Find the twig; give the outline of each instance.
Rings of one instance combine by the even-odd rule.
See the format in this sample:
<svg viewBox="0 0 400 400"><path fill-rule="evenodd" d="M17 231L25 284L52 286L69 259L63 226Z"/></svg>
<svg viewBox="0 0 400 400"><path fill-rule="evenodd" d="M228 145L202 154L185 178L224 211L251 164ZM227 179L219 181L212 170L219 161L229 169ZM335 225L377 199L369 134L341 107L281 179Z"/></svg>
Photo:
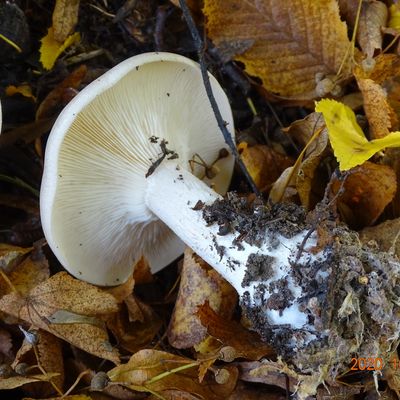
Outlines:
<svg viewBox="0 0 400 400"><path fill-rule="evenodd" d="M241 159L234 142L226 126L226 123L223 119L220 111L212 91L207 69L204 58L204 44L202 38L201 38L185 0L179 0L180 6L192 37L193 38L198 55L201 72L206 92L219 127L225 140L225 141L230 148L237 162L249 184L253 192L259 197L262 197L246 167Z"/></svg>

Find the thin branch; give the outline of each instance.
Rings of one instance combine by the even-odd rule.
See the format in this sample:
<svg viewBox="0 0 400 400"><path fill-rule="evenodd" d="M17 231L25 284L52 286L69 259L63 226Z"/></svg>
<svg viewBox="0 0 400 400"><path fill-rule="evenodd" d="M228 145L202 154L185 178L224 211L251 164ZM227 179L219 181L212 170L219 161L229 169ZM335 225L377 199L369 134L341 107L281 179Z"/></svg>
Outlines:
<svg viewBox="0 0 400 400"><path fill-rule="evenodd" d="M192 37L193 38L198 55L204 86L214 114L225 141L230 148L237 162L248 182L252 190L257 196L262 197L246 167L241 159L231 135L226 127L226 123L223 119L217 103L213 94L204 57L204 43L195 24L190 11L185 0L179 0L180 6Z"/></svg>

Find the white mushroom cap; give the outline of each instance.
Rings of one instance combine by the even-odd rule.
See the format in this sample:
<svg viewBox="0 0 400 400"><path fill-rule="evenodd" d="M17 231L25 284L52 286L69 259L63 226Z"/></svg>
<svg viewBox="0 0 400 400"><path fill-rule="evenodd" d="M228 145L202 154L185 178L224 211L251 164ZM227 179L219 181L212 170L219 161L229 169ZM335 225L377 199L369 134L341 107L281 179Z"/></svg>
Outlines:
<svg viewBox="0 0 400 400"><path fill-rule="evenodd" d="M209 165L217 159L221 147L227 149L206 95L198 64L182 56L169 53L148 53L132 57L113 68L81 91L62 112L55 123L47 143L40 199L42 226L49 245L63 266L76 277L100 285L113 285L121 283L130 276L134 263L144 254L153 271L157 271L178 257L183 251L183 242L145 205L144 196L147 183L145 175L151 165L160 155L160 145L149 142L152 135L169 142L167 147L179 155L177 162L181 168L190 169L189 162L196 153ZM231 110L226 96L216 80L210 75L211 85L221 112L230 132L234 131ZM217 163L221 172L214 179L216 191L223 193L227 190L233 167L234 158L230 155ZM205 169L198 166L194 172L201 177Z"/></svg>

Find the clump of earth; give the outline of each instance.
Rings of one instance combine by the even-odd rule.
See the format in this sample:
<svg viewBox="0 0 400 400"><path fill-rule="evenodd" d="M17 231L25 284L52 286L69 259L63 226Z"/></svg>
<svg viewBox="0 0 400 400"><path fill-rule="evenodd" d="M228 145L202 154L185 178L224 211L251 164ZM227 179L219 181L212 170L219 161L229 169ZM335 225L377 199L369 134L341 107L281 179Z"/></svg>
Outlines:
<svg viewBox="0 0 400 400"><path fill-rule="evenodd" d="M292 237L303 231L317 233L316 245L307 249L307 241L293 250L293 255L287 260L291 267L290 278L271 280L273 274L271 257L267 255L253 254L248 258L243 286L256 281L255 292L252 296L245 292L241 299L241 305L254 330L258 332L263 340L271 344L284 361L302 373L322 373L325 379L334 379L338 374L348 370L352 357L369 359L380 358L387 363L399 340L400 328L400 261L395 255L381 251L375 246L369 247L361 243L358 234L337 221L334 214L329 212L321 213L325 218L309 218L301 207L291 204L264 205L260 200L250 201L231 192L227 197L202 208L203 218L210 224L218 223L221 235L230 232L239 232L234 244L239 247L244 242L260 246L267 234L271 241L280 237ZM308 323L296 330L289 324L271 324L267 314L271 309L281 313L295 301L300 311L306 314ZM301 290L301 296L295 300L288 281L294 282Z"/></svg>

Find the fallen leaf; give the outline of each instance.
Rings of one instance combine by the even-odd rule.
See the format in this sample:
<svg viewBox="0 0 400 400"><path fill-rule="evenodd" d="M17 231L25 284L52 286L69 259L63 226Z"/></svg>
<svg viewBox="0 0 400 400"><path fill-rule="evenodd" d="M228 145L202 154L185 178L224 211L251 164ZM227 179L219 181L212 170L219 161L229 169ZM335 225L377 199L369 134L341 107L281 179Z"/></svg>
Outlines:
<svg viewBox="0 0 400 400"><path fill-rule="evenodd" d="M245 142L241 142L238 146L238 150L240 154L241 158L258 189L264 193L268 193L272 185L285 169L294 163L292 159L277 152L271 148L265 145L258 145L250 146Z"/></svg>
<svg viewBox="0 0 400 400"><path fill-rule="evenodd" d="M161 328L162 322L160 318L149 305L144 303L132 295L130 295L124 300L124 304L121 305L118 313L113 314L111 318L107 320L107 326L117 340L120 346L131 353L134 353L143 348L149 345Z"/></svg>
<svg viewBox="0 0 400 400"><path fill-rule="evenodd" d="M364 101L364 110L369 123L371 138L378 139L388 135L393 125L398 123L397 117L387 101L386 97L386 93L381 86L370 79L360 79L357 81L360 89L363 95Z"/></svg>
<svg viewBox="0 0 400 400"><path fill-rule="evenodd" d="M34 101L36 101L36 97L32 94L32 87L27 84L23 84L18 86L10 85L6 87L5 92L7 96L12 96L16 94L19 94L25 97L30 98Z"/></svg>
<svg viewBox="0 0 400 400"><path fill-rule="evenodd" d="M232 361L232 359L241 357L251 360L257 360L264 356L273 356L275 353L273 349L259 338L258 334L252 331L247 330L239 322L227 320L215 312L206 301L206 303L199 307L197 313L203 326L206 327L208 334L217 339L225 347L229 346L232 349L224 349L230 352L228 361Z"/></svg>
<svg viewBox="0 0 400 400"><path fill-rule="evenodd" d="M38 382L48 382L59 374L55 373L50 373L45 375L41 374L37 374L24 376L19 375L6 378L0 378L0 390L7 390L14 389L20 387L29 383Z"/></svg>
<svg viewBox="0 0 400 400"><path fill-rule="evenodd" d="M47 35L41 39L40 56L40 61L44 68L48 70L52 69L57 59L67 48L80 41L80 34L77 32L67 37L64 42L58 42L54 37L54 30L52 27L48 29Z"/></svg>
<svg viewBox="0 0 400 400"><path fill-rule="evenodd" d="M297 191L302 205L307 210L312 209L323 196L323 188L326 186L323 180L323 172L320 172L320 168L321 162L326 155L328 142L328 134L326 129L323 129L324 122L319 113L311 113L305 118L294 122L284 131L302 148L306 147L303 160L299 166L297 172L292 179L293 185ZM310 141L316 131L321 130L319 135L314 140Z"/></svg>
<svg viewBox="0 0 400 400"><path fill-rule="evenodd" d="M127 364L123 364L109 371L108 375L111 381L140 392L155 392L160 395L166 390L179 390L193 394L204 400L219 400L228 396L233 390L236 384L238 373L236 367L223 367L229 372L229 377L226 383L219 385L209 373L203 382L199 384L197 368L199 363L187 358L160 351L144 349L134 354L130 359Z"/></svg>
<svg viewBox="0 0 400 400"><path fill-rule="evenodd" d="M39 330L35 334L38 340L36 344L37 353L39 358L37 361L32 344L25 339L21 347L18 351L12 366L15 370L16 366L21 363L26 363L30 366L37 365L39 363L46 373L55 373L58 375L50 380L54 384L62 391L64 380L64 366L62 348L60 340L51 334L43 330ZM31 385L27 385L24 389L32 395L39 397L47 398L52 394L54 394L54 388L47 383L35 383Z"/></svg>
<svg viewBox="0 0 400 400"><path fill-rule="evenodd" d="M323 114L328 130L330 140L335 156L339 163L339 167L341 171L347 170L363 163L376 153L388 147L400 147L400 132L392 132L382 138L368 141L357 122L354 112L348 107L341 103L328 99L324 99L316 103L316 111Z"/></svg>
<svg viewBox="0 0 400 400"><path fill-rule="evenodd" d="M2 243L0 243L0 268L4 271L10 271L13 267L19 263L26 254L32 251L33 247L25 248L11 245Z"/></svg>
<svg viewBox="0 0 400 400"><path fill-rule="evenodd" d="M375 164L370 162L365 163L349 171L349 175L345 179L344 184L334 176L332 179L332 191L335 195L342 187L342 191L337 200L337 206L342 219L353 229L359 229L373 224L381 214L385 208L392 200L396 192L396 176L393 170L389 166Z"/></svg>
<svg viewBox="0 0 400 400"><path fill-rule="evenodd" d="M52 17L52 26L54 30L54 39L62 44L66 40L69 35L74 32L75 27L78 21L78 17L79 7L80 0L56 0L56 2Z"/></svg>
<svg viewBox="0 0 400 400"><path fill-rule="evenodd" d="M380 1L370 1L366 2L363 2L360 15L357 33L357 38L361 48L368 58L373 58L375 50L382 50L382 45L383 37L381 29L386 26L388 15L388 11L386 5Z"/></svg>
<svg viewBox="0 0 400 400"><path fill-rule="evenodd" d="M67 395L67 396L47 398L46 400L61 400L59 399L66 400L93 400L94 398L95 397L84 395ZM36 398L25 398L22 400L39 400Z"/></svg>
<svg viewBox="0 0 400 400"><path fill-rule="evenodd" d="M221 0L204 0L204 11L208 34L218 48L239 48L241 52L236 54L235 59L244 63L247 73L261 79L266 89L283 97L303 99L312 99L316 97L316 76L336 75L342 63L341 76L348 77L351 73L351 57L346 57L350 44L348 39L346 25L340 18L337 2L333 0L298 0L291 2L264 0L255 2L235 0L228 2ZM237 43L246 45L241 47Z"/></svg>
<svg viewBox="0 0 400 400"><path fill-rule="evenodd" d="M110 345L105 325L101 320L118 310L117 303L113 296L90 284L73 278L64 271L53 276L30 291L26 298L14 292L3 297L0 301L0 310L23 320L37 327L45 330L85 351L118 364L119 359L117 350ZM96 318L96 323L65 323L59 324L51 323L51 318L58 310L65 310L73 313Z"/></svg>
<svg viewBox="0 0 400 400"><path fill-rule="evenodd" d="M398 31L400 31L400 8L399 4L395 3L396 4L392 4L389 8L389 19L388 26Z"/></svg>
<svg viewBox="0 0 400 400"><path fill-rule="evenodd" d="M80 86L87 73L87 68L84 64L75 69L60 83L52 90L51 90L40 104L37 110L36 115L36 119L38 120L50 117L59 111L59 109L67 104L65 101L65 94L67 90L73 89L77 90Z"/></svg>
<svg viewBox="0 0 400 400"><path fill-rule="evenodd" d="M6 363L9 364L12 360L14 358L13 351L13 344L11 334L6 330L2 328L0 328L0 364Z"/></svg>
<svg viewBox="0 0 400 400"><path fill-rule="evenodd" d="M27 295L31 289L48 279L50 274L48 262L45 256L41 250L35 250L32 254L17 265L12 268L7 272L7 276L13 287L13 288L3 279L0 279L0 297L6 294L11 293L13 289L16 289L19 294L23 296Z"/></svg>
<svg viewBox="0 0 400 400"><path fill-rule="evenodd" d="M168 339L170 344L176 348L188 348L198 344L205 338L207 331L203 326L196 314L198 306L208 300L212 308L221 313L227 321L231 318L237 302L237 296L236 292L231 285L201 259L193 253L191 249L185 248L184 259L181 276L180 288L168 329Z"/></svg>

